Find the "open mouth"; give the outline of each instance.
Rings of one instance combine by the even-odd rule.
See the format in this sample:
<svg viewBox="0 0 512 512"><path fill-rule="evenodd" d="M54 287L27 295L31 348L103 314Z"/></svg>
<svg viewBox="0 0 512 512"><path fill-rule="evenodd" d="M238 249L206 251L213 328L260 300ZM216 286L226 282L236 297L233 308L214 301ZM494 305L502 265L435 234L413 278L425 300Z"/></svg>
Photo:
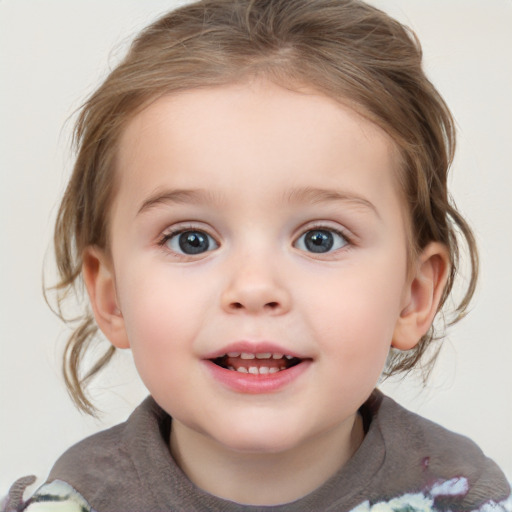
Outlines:
<svg viewBox="0 0 512 512"><path fill-rule="evenodd" d="M274 374L291 368L301 363L301 359L290 355L275 353L254 353L230 352L211 360L215 364L225 369L242 373L246 373L256 375L263 375Z"/></svg>

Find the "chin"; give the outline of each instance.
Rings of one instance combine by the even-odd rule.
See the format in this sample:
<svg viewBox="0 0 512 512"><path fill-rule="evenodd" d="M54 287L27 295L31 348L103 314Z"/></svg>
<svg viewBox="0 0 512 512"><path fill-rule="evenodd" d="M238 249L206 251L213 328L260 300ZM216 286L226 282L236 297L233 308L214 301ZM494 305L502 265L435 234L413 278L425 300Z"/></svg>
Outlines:
<svg viewBox="0 0 512 512"><path fill-rule="evenodd" d="M288 440L282 442L276 441L271 442L267 439L237 439L235 442L231 441L225 445L228 449L241 454L258 454L262 455L267 454L269 455L282 453L291 450L298 445Z"/></svg>
<svg viewBox="0 0 512 512"><path fill-rule="evenodd" d="M261 423L254 425L233 427L221 437L216 439L227 448L235 452L247 454L275 454L285 452L293 449L300 445L303 440L302 436L298 436L293 428L283 428L283 424L277 426L264 425Z"/></svg>

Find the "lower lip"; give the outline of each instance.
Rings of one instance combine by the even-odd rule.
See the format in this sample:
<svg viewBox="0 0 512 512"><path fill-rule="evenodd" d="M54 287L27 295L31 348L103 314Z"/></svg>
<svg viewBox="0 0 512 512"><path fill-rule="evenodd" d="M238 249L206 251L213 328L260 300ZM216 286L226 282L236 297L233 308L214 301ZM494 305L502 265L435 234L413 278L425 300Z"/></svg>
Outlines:
<svg viewBox="0 0 512 512"><path fill-rule="evenodd" d="M203 360L206 366L215 379L230 389L240 393L253 394L260 394L273 393L285 388L291 384L297 379L309 368L311 361L305 360L298 364L288 369L272 374L256 375L225 369L209 360Z"/></svg>

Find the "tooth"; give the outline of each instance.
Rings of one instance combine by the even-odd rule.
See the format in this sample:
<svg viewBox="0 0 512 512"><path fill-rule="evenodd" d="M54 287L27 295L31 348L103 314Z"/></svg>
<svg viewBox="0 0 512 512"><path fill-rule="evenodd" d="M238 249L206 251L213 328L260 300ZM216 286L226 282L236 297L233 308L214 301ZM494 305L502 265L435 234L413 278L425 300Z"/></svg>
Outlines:
<svg viewBox="0 0 512 512"><path fill-rule="evenodd" d="M255 357L255 355L250 353L241 353L240 357L242 358L240 359L244 359L248 360L256 358Z"/></svg>
<svg viewBox="0 0 512 512"><path fill-rule="evenodd" d="M295 357L290 355L285 355L285 358L289 360L293 359Z"/></svg>
<svg viewBox="0 0 512 512"><path fill-rule="evenodd" d="M232 358L240 357L240 352L228 352L227 355L229 357L234 357Z"/></svg>
<svg viewBox="0 0 512 512"><path fill-rule="evenodd" d="M284 366L282 367L280 367L279 370L281 371L286 370L286 367Z"/></svg>
<svg viewBox="0 0 512 512"><path fill-rule="evenodd" d="M236 370L233 366L228 366L228 369L233 371L237 371Z"/></svg>
<svg viewBox="0 0 512 512"><path fill-rule="evenodd" d="M243 373L248 373L248 372L247 368L246 368L242 366L243 367L239 367L236 371Z"/></svg>
<svg viewBox="0 0 512 512"><path fill-rule="evenodd" d="M283 354L276 353L272 355L272 358L275 359L281 359L283 356Z"/></svg>
<svg viewBox="0 0 512 512"><path fill-rule="evenodd" d="M262 374L266 374L270 373L270 368L268 367L260 367L259 369L259 373Z"/></svg>
<svg viewBox="0 0 512 512"><path fill-rule="evenodd" d="M269 368L269 373L271 374L276 373L280 371L279 368L274 367L270 367L272 368Z"/></svg>
<svg viewBox="0 0 512 512"><path fill-rule="evenodd" d="M267 359L271 358L272 354L270 353L257 353L256 356L257 359Z"/></svg>
<svg viewBox="0 0 512 512"><path fill-rule="evenodd" d="M248 372L250 374L252 374L257 375L259 372L257 367L249 367Z"/></svg>

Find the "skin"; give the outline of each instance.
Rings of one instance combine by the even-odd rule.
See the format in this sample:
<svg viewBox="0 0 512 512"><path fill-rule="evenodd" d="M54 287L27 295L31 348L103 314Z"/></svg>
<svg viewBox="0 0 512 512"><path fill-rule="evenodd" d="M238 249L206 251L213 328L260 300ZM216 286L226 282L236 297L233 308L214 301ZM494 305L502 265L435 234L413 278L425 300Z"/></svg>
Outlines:
<svg viewBox="0 0 512 512"><path fill-rule="evenodd" d="M343 105L313 91L292 91L262 80L243 84L195 90L160 98L128 123L121 138L117 164L119 186L111 212L111 237L109 251L90 246L84 253L84 276L98 324L114 346L132 349L138 372L156 401L174 418L169 446L180 467L196 485L213 494L242 503L269 505L295 500L317 488L345 464L365 437L357 411L377 384L391 344L402 349L411 349L428 329L434 317L447 274L448 260L445 248L432 242L413 262L407 260L408 223L396 184L397 157L392 140L378 127ZM240 340L251 346L268 341L306 361L299 376L270 392L246 393L219 382L205 363L209 356ZM210 240L209 251L184 255L179 244L179 230L199 231ZM313 253L305 243L308 232L321 228L335 243L328 252Z"/></svg>

